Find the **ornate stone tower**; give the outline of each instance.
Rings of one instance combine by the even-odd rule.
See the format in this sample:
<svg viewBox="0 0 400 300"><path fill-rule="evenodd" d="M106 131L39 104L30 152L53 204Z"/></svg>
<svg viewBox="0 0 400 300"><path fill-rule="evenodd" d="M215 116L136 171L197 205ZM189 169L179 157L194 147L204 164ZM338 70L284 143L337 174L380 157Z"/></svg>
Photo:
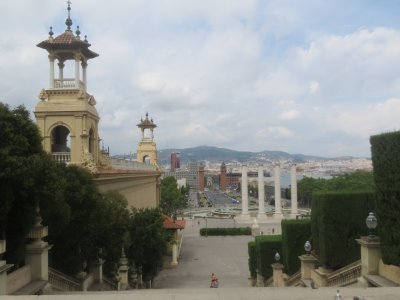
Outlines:
<svg viewBox="0 0 400 300"><path fill-rule="evenodd" d="M205 184L205 168L203 163L201 163L199 167L199 190L200 192L204 192Z"/></svg>
<svg viewBox="0 0 400 300"><path fill-rule="evenodd" d="M157 127L152 118L150 120L146 112L146 118L136 125L141 129L142 136L141 134L141 139L138 145L137 152L137 161L149 164L158 166L157 159L157 151L156 144L154 141L154 135L153 130Z"/></svg>
<svg viewBox="0 0 400 300"><path fill-rule="evenodd" d="M220 191L225 192L226 192L227 186L227 168L224 162L221 164L220 171Z"/></svg>
<svg viewBox="0 0 400 300"><path fill-rule="evenodd" d="M48 51L50 66L49 87L42 90L39 96L40 100L35 109L35 116L43 138L44 150L51 154L55 160L86 166L94 168L99 164L99 141L98 128L99 116L95 107L96 102L93 96L87 93L87 63L89 59L95 58L99 55L89 49L90 45L86 37L81 39L78 25L74 34L71 29L72 21L70 17L70 1L68 1L68 16L65 23L67 27L65 32L55 37L51 26L48 39L41 42L37 46ZM70 78L64 77L64 67L72 69L74 77ZM55 78L55 61L58 65L58 78Z"/></svg>

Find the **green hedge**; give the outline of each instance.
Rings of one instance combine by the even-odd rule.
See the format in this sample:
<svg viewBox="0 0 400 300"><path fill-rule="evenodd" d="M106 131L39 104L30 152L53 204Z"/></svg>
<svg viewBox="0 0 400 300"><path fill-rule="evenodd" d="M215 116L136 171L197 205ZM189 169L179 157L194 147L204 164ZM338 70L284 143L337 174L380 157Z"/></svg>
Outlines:
<svg viewBox="0 0 400 300"><path fill-rule="evenodd" d="M282 253L282 239L281 235L272 235L266 236L263 235L255 237L256 250L257 260L257 267L258 273L266 278L272 277L272 269L271 264L275 263L275 256L276 252Z"/></svg>
<svg viewBox="0 0 400 300"><path fill-rule="evenodd" d="M281 227L282 225L282 260L285 270L287 274L291 275L297 272L300 268L300 261L298 257L299 256L305 253L304 245L307 240L311 240L311 220L304 219L306 220L282 220Z"/></svg>
<svg viewBox="0 0 400 300"><path fill-rule="evenodd" d="M231 236L238 235L251 235L251 228L249 227L241 227L237 228L201 228L200 231L200 235L203 236L222 236L233 235Z"/></svg>
<svg viewBox="0 0 400 300"><path fill-rule="evenodd" d="M383 262L386 264L400 265L400 172L400 131L371 136L370 138L372 158L377 197L376 214L378 221L378 226L377 228L381 243L381 250Z"/></svg>
<svg viewBox="0 0 400 300"><path fill-rule="evenodd" d="M249 258L248 260L250 275L252 278L256 278L257 276L257 260L256 245L255 241L250 241L248 244L248 250Z"/></svg>
<svg viewBox="0 0 400 300"><path fill-rule="evenodd" d="M312 245L316 252L320 264L328 268L337 269L355 261L360 258L360 246L356 243L355 239L368 234L368 230L365 223L366 218L369 212L374 210L375 194L371 192L364 191L360 192L353 191L349 192L323 192L313 194L312 203L311 223L312 237Z"/></svg>

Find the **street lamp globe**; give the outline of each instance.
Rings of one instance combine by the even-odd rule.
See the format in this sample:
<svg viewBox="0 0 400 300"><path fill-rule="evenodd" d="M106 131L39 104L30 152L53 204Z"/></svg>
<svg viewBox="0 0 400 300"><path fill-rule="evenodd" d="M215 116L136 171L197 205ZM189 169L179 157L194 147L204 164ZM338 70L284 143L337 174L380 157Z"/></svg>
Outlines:
<svg viewBox="0 0 400 300"><path fill-rule="evenodd" d="M307 240L304 246L304 250L305 249L307 255L311 255L310 254L312 247L310 242L308 241Z"/></svg>
<svg viewBox="0 0 400 300"><path fill-rule="evenodd" d="M366 219L366 224L369 230L369 235L370 237L374 236L374 231L377 226L377 219L372 211L371 211Z"/></svg>
<svg viewBox="0 0 400 300"><path fill-rule="evenodd" d="M276 262L278 263L280 259L280 254L277 252L276 251L275 258Z"/></svg>

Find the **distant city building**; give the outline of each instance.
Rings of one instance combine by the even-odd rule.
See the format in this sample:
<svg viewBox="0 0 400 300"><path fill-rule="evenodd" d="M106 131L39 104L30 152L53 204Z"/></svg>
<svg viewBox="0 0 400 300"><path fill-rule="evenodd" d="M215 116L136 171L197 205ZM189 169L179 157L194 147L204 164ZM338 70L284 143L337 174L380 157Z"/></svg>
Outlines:
<svg viewBox="0 0 400 300"><path fill-rule="evenodd" d="M174 172L177 170L175 169L180 169L180 153L178 152L172 152L171 155L171 171Z"/></svg>
<svg viewBox="0 0 400 300"><path fill-rule="evenodd" d="M186 169L176 169L175 171L169 170L168 172L168 170L164 172L163 178L170 176L171 176L178 180L182 179L186 179L186 182L189 187L195 189L195 190L199 190L199 164L195 162L190 162L190 163L186 165Z"/></svg>
<svg viewBox="0 0 400 300"><path fill-rule="evenodd" d="M220 191L225 192L226 192L227 186L227 168L224 162L221 164L220 171Z"/></svg>

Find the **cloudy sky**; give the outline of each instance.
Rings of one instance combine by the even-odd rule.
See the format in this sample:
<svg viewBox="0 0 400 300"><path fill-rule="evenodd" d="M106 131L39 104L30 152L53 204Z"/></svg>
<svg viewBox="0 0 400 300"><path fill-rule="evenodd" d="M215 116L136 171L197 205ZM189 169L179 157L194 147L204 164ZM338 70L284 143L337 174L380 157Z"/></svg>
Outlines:
<svg viewBox="0 0 400 300"><path fill-rule="evenodd" d="M330 0L118 0L108 1L88 0L72 1L71 15L74 30L78 24L83 35L87 35L92 49L101 56L88 62L88 92L95 96L100 117L100 135L113 154L135 152L139 136L138 123L147 111L158 126L154 134L159 148L182 148L201 145L207 145L248 151L273 150L327 156L370 156L369 135L400 129L400 0ZM50 25L57 36L65 30L66 2L59 0L0 0L0 8L2 33L0 37L0 100L14 106L23 104L33 112L40 89L48 87L49 64L46 51L35 46L41 41L47 39Z"/></svg>

